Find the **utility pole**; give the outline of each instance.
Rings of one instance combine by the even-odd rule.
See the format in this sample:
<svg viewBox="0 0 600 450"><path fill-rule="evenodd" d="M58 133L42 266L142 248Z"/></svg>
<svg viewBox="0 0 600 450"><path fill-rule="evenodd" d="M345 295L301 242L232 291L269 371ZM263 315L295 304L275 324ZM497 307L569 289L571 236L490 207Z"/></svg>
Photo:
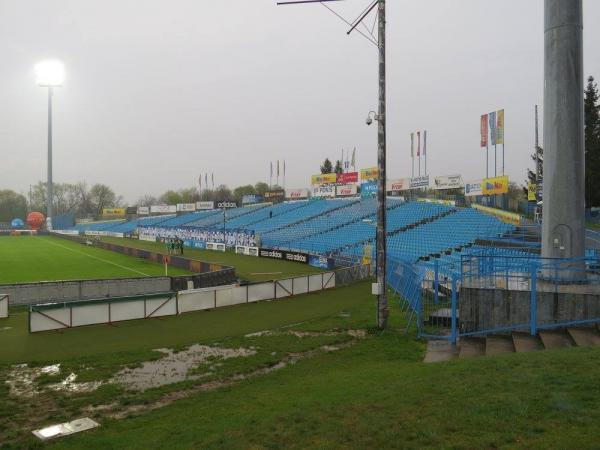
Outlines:
<svg viewBox="0 0 600 450"><path fill-rule="evenodd" d="M540 174L540 166L539 155L540 149L539 144L538 111L538 105L535 105L535 150L536 172L535 181L536 187L535 198L538 203L540 199L539 196L540 188L539 184Z"/></svg>
<svg viewBox="0 0 600 450"><path fill-rule="evenodd" d="M377 323L379 328L383 329L387 327L389 312L386 289L386 73L385 56L386 18L385 14L386 8L385 0L372 0L356 20L352 22L348 21L330 8L327 3L341 0L289 0L277 2L278 5L285 5L307 3L318 3L325 7L347 24L351 26L347 34L355 31L378 47L378 83L379 87L378 114L376 118L378 122L378 148L377 159L378 163L377 196L378 200L376 242L376 274L377 282L374 288L377 298ZM367 34L357 28L363 21L375 8L377 8L378 20L378 31L377 38L367 30Z"/></svg>
<svg viewBox="0 0 600 450"><path fill-rule="evenodd" d="M47 147L47 215L48 223L51 224L53 213L53 169L52 165L53 161L52 148L52 144L53 140L52 135L52 110L53 88L51 85L48 89L48 124Z"/></svg>

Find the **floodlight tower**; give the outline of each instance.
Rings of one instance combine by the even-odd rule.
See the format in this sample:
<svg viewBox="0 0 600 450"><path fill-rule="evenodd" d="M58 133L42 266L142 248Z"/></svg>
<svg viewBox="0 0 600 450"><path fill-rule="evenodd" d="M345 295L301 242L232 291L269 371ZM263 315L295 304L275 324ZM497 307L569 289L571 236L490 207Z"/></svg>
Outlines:
<svg viewBox="0 0 600 450"><path fill-rule="evenodd" d="M581 258L585 256L585 197L584 170L585 160L584 151L583 48L582 35L583 23L582 0L545 0L545 32L544 91L544 161L542 245L542 257ZM561 275L571 278L581 276L583 271L571 270Z"/></svg>
<svg viewBox="0 0 600 450"><path fill-rule="evenodd" d="M61 87L64 81L64 75L65 73L63 64L59 61L53 60L49 60L38 63L35 67L37 86L48 88L48 125L47 148L47 222L48 228L52 229L52 218L53 212L52 201L53 197L52 144L52 104L54 88Z"/></svg>

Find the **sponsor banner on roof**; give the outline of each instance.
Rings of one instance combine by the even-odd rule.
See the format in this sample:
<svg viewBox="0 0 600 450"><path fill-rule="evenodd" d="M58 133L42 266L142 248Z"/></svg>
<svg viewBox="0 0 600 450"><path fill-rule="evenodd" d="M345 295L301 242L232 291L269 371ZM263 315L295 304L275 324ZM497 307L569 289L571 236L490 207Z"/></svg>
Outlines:
<svg viewBox="0 0 600 450"><path fill-rule="evenodd" d="M361 169L360 174L360 176L361 180L372 180L377 179L379 175L378 169L377 167L373 167L371 168Z"/></svg>
<svg viewBox="0 0 600 450"><path fill-rule="evenodd" d="M376 196L378 191L377 182L372 181L372 182L361 183L361 198L367 198L371 197Z"/></svg>
<svg viewBox="0 0 600 450"><path fill-rule="evenodd" d="M242 200L242 204L246 205L247 204L252 204L259 203L263 201L263 197L259 195L253 194L246 194L248 195L243 195Z"/></svg>
<svg viewBox="0 0 600 450"><path fill-rule="evenodd" d="M509 181L508 176L499 176L501 177L487 178L483 180L483 195L492 195L503 194L508 193Z"/></svg>
<svg viewBox="0 0 600 450"><path fill-rule="evenodd" d="M265 201L283 201L285 194L283 190L278 190L280 191L269 191L265 192L264 197Z"/></svg>
<svg viewBox="0 0 600 450"><path fill-rule="evenodd" d="M129 215L133 215L137 214L137 207L133 206L135 207L127 207L126 210L126 214Z"/></svg>
<svg viewBox="0 0 600 450"><path fill-rule="evenodd" d="M358 189L356 184L349 184L347 185L337 186L336 188L336 192L337 196L356 196L358 192Z"/></svg>
<svg viewBox="0 0 600 450"><path fill-rule="evenodd" d="M410 184L411 189L421 188L425 188L429 187L429 175L425 175L423 176L415 177L411 179Z"/></svg>
<svg viewBox="0 0 600 450"><path fill-rule="evenodd" d="M288 199L302 199L307 198L309 193L307 189L287 189L285 192L285 197Z"/></svg>
<svg viewBox="0 0 600 450"><path fill-rule="evenodd" d="M140 215L148 215L150 212L150 208L146 206L141 206L137 208L137 214Z"/></svg>
<svg viewBox="0 0 600 450"><path fill-rule="evenodd" d="M455 189L463 187L463 183L461 175L451 175L447 176L441 176L435 177L434 182L434 187L436 190Z"/></svg>
<svg viewBox="0 0 600 450"><path fill-rule="evenodd" d="M107 216L123 216L127 213L125 208L103 208L102 211L102 215Z"/></svg>
<svg viewBox="0 0 600 450"><path fill-rule="evenodd" d="M313 186L312 191L313 198L314 197L320 198L327 197L331 197L331 198L335 197L336 191L336 186L332 185L322 185L320 186Z"/></svg>
<svg viewBox="0 0 600 450"><path fill-rule="evenodd" d="M402 178L400 179L393 180L387 182L387 191L396 191L396 192L408 190L410 189L410 178Z"/></svg>
<svg viewBox="0 0 600 450"><path fill-rule="evenodd" d="M349 172L347 173L341 173L337 175L337 183L340 184L345 184L354 183L358 182L358 172Z"/></svg>
<svg viewBox="0 0 600 450"><path fill-rule="evenodd" d="M214 202L212 201L198 201L200 202L196 202L196 210L210 210L214 209Z"/></svg>
<svg viewBox="0 0 600 450"><path fill-rule="evenodd" d="M312 183L311 182L312 185L333 184L337 182L337 174L333 173L329 173L331 174L321 174L313 175L311 179Z"/></svg>
<svg viewBox="0 0 600 450"><path fill-rule="evenodd" d="M479 196L483 195L483 191L482 182L480 181L471 181L473 182L469 182L465 183L465 196Z"/></svg>
<svg viewBox="0 0 600 450"><path fill-rule="evenodd" d="M153 213L160 213L158 214L165 213L174 213L178 210L177 209L176 205L154 205L150 207L150 212Z"/></svg>
<svg viewBox="0 0 600 450"><path fill-rule="evenodd" d="M227 209L236 208L238 207L237 203L233 202L226 201L222 201L217 203L217 208L222 209Z"/></svg>
<svg viewBox="0 0 600 450"><path fill-rule="evenodd" d="M187 203L183 204L177 204L177 211L180 212L191 212L195 211L195 204L193 203Z"/></svg>

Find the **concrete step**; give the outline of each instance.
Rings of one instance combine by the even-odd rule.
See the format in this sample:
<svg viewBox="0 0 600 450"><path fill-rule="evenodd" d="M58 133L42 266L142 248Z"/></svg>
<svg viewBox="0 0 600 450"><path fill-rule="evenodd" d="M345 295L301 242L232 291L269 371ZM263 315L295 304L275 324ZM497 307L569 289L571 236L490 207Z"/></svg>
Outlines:
<svg viewBox="0 0 600 450"><path fill-rule="evenodd" d="M485 338L473 338L468 337L466 338L461 338L460 341L459 359L468 358L481 356L485 356L486 352L485 350L486 346Z"/></svg>
<svg viewBox="0 0 600 450"><path fill-rule="evenodd" d="M572 339L576 345L581 347L592 346L600 346L600 333L596 327L579 327L575 328L568 328L567 331Z"/></svg>
<svg viewBox="0 0 600 450"><path fill-rule="evenodd" d="M487 356L505 353L515 353L515 348L511 335L490 335L486 337L486 343L485 352L486 356Z"/></svg>
<svg viewBox="0 0 600 450"><path fill-rule="evenodd" d="M449 341L445 340L430 340L427 344L427 350L424 362L427 363L443 362L457 358L457 350Z"/></svg>
<svg viewBox="0 0 600 450"><path fill-rule="evenodd" d="M553 349L571 347L573 346L573 342L568 334L563 330L550 330L546 331L540 331L539 335L543 344L545 348L549 350Z"/></svg>
<svg viewBox="0 0 600 450"><path fill-rule="evenodd" d="M516 332L512 334L513 344L515 348L516 352L520 353L525 352L535 351L544 349L544 346L539 336L531 336L531 334L520 332Z"/></svg>

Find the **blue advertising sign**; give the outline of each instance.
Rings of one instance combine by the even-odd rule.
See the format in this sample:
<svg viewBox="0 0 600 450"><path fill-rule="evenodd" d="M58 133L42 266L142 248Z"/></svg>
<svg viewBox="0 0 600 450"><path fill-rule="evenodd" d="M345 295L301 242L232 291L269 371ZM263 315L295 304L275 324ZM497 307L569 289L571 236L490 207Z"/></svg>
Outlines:
<svg viewBox="0 0 600 450"><path fill-rule="evenodd" d="M378 191L377 182L373 181L369 182L366 182L361 184L361 198L366 198L376 196Z"/></svg>
<svg viewBox="0 0 600 450"><path fill-rule="evenodd" d="M259 203L263 201L263 197L259 195L251 194L247 194L249 195L244 195L242 198L242 204L250 204Z"/></svg>
<svg viewBox="0 0 600 450"><path fill-rule="evenodd" d="M315 267L327 270L333 269L334 265L334 259L316 255L310 255L308 263L312 266Z"/></svg>

